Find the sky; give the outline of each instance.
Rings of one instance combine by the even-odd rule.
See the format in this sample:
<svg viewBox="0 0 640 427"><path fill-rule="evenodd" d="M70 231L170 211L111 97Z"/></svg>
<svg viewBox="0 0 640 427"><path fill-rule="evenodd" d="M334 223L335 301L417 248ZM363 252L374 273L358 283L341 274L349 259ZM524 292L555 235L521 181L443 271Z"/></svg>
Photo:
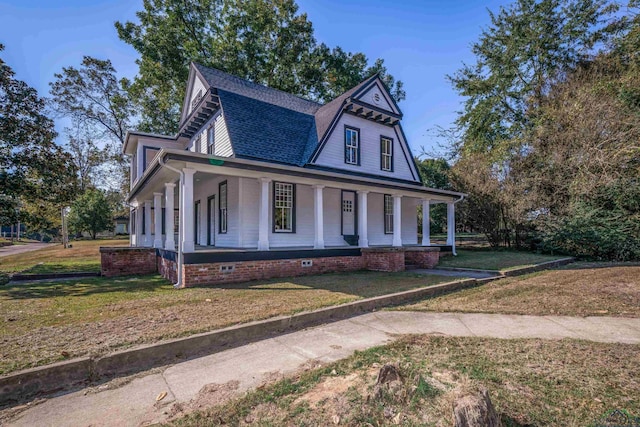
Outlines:
<svg viewBox="0 0 640 427"><path fill-rule="evenodd" d="M419 156L423 147L430 152L438 145L434 133L437 126L449 128L455 120L463 99L458 96L446 79L465 63L475 62L469 48L489 22L488 9L495 11L508 1L446 0L297 0L301 13L306 13L314 26L316 39L331 47L340 46L347 51L364 53L372 63L377 58L383 58L389 72L404 83L407 98L399 104L404 115L402 124L413 153ZM121 77L133 78L137 72L137 52L118 38L114 21L136 21L135 11L142 9L142 0L0 0L0 42L6 46L0 56L16 73L16 77L38 90L40 96L47 96L54 74L66 66L78 66L84 55L110 59ZM56 119L56 129L61 134L65 125L64 121ZM65 141L60 135L57 142Z"/></svg>

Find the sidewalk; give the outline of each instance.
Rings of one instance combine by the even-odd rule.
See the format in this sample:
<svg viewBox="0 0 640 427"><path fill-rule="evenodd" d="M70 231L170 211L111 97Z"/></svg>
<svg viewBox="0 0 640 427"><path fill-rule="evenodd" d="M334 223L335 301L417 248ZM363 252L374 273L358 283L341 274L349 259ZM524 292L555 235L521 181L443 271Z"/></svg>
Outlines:
<svg viewBox="0 0 640 427"><path fill-rule="evenodd" d="M46 243L29 243L25 244L0 247L0 258L7 256L28 252L29 252L47 247L52 244Z"/></svg>
<svg viewBox="0 0 640 427"><path fill-rule="evenodd" d="M458 313L390 312L370 313L344 320L284 335L170 366L162 371L143 375L120 387L105 385L52 398L26 410L7 425L20 426L134 426L165 421L175 402L187 406L200 398L215 400L215 396L199 393L204 386L212 384L222 385L218 388L220 395L239 394L285 375L291 374L316 362L332 362L349 356L355 351L388 343L402 334L440 334L454 336L476 336L496 338L539 338L550 339L573 338L600 342L640 344L640 319L632 318L540 316ZM168 395L158 403L155 398L163 391Z"/></svg>

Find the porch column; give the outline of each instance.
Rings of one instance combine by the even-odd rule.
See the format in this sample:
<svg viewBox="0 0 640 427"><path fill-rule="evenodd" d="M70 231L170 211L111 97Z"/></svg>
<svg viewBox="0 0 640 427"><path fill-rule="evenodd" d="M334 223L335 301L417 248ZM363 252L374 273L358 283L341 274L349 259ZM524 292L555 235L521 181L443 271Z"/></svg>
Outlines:
<svg viewBox="0 0 640 427"><path fill-rule="evenodd" d="M422 199L422 228L423 232L422 239L422 246L431 246L430 239L430 199Z"/></svg>
<svg viewBox="0 0 640 427"><path fill-rule="evenodd" d="M314 185L314 222L315 228L314 249L324 249L324 234L323 203L323 193L324 185Z"/></svg>
<svg viewBox="0 0 640 427"><path fill-rule="evenodd" d="M358 196L358 234L359 238L358 243L359 247L368 247L368 222L367 224L368 216L368 195L369 191L362 190L357 192Z"/></svg>
<svg viewBox="0 0 640 427"><path fill-rule="evenodd" d="M141 207L140 203L136 202L134 206L135 206L135 246L140 247L144 246L142 239L143 217L142 207Z"/></svg>
<svg viewBox="0 0 640 427"><path fill-rule="evenodd" d="M151 234L151 200L144 200L144 212L145 230L144 247L153 247L153 242Z"/></svg>
<svg viewBox="0 0 640 427"><path fill-rule="evenodd" d="M154 220L155 224L154 235L154 240L153 244L154 248L162 248L162 193L158 193L154 192Z"/></svg>
<svg viewBox="0 0 640 427"><path fill-rule="evenodd" d="M392 246L397 247L402 247L401 229L402 231L401 222L401 213L402 215L401 206L402 196L398 195L393 195L393 235Z"/></svg>
<svg viewBox="0 0 640 427"><path fill-rule="evenodd" d="M174 195L175 183L165 183L165 245L165 249L170 250L175 250L174 227Z"/></svg>
<svg viewBox="0 0 640 427"><path fill-rule="evenodd" d="M455 256L455 207L454 202L447 202L447 245L452 246L452 251Z"/></svg>
<svg viewBox="0 0 640 427"><path fill-rule="evenodd" d="M269 250L269 185L272 179L264 178L259 178L260 186L259 211L258 227L259 227L258 239L258 250Z"/></svg>
<svg viewBox="0 0 640 427"><path fill-rule="evenodd" d="M183 224L182 229L182 252L195 252L194 229L194 175L196 170L188 168L183 168L184 177L184 181L180 190L184 192L182 198L183 204L180 208L180 222Z"/></svg>

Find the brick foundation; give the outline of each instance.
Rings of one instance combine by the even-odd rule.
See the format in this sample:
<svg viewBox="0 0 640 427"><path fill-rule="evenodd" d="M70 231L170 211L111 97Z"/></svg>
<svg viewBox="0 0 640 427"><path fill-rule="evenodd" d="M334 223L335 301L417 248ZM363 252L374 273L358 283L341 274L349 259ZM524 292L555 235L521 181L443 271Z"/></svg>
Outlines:
<svg viewBox="0 0 640 427"><path fill-rule="evenodd" d="M157 256L157 270L161 276L167 279L173 283L177 283L178 274L177 273L177 265L176 261L165 258L161 256Z"/></svg>
<svg viewBox="0 0 640 427"><path fill-rule="evenodd" d="M407 247L404 256L407 264L412 264L420 268L427 269L432 269L438 264L440 255L440 248L436 247L419 247L421 248Z"/></svg>
<svg viewBox="0 0 640 427"><path fill-rule="evenodd" d="M157 271L156 260L156 250L152 248L118 247L100 247L101 261L101 275L107 277L130 275L134 275L150 274Z"/></svg>
<svg viewBox="0 0 640 427"><path fill-rule="evenodd" d="M389 248L362 248L362 254L364 261L365 269L374 271L397 272L405 270L405 253L404 248L398 247L399 248L393 247Z"/></svg>

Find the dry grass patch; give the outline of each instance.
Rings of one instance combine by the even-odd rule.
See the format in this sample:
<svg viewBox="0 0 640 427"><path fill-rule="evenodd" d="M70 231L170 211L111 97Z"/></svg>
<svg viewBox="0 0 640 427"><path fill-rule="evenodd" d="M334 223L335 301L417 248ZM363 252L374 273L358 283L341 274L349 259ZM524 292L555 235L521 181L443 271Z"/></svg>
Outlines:
<svg viewBox="0 0 640 427"><path fill-rule="evenodd" d="M99 250L100 246L128 246L130 241L122 239L113 239L111 240L84 240L71 242L73 247L65 249L61 244L53 244L42 249L8 256L0 258L0 271L11 272L19 272L36 274L45 273L89 271L100 271L100 255Z"/></svg>
<svg viewBox="0 0 640 427"><path fill-rule="evenodd" d="M640 265L613 265L604 263L577 263L555 270L551 270L518 277L501 279L482 286L430 299L400 308L406 310L500 313L517 314L587 316L611 316L636 317L640 316Z"/></svg>
<svg viewBox="0 0 640 427"><path fill-rule="evenodd" d="M581 341L509 340L421 336L405 338L393 344L364 351L340 362L287 379L250 393L243 397L173 421L176 426L228 425L345 425L349 426L378 425L417 425L450 426L452 422L452 407L455 397L462 391L485 386L505 426L582 426L592 424L610 410L618 408L640 417L640 384L636 380L640 375L640 346L592 343ZM379 368L386 363L396 364L402 376L402 385L387 389L376 395L374 386Z"/></svg>
<svg viewBox="0 0 640 427"><path fill-rule="evenodd" d="M27 367L45 364L68 357L103 354L117 348L212 330L236 324L330 306L375 296L412 289L449 281L449 277L427 276L405 273L358 272L250 282L232 285L174 290L171 284L158 276L114 278L98 278L13 284L0 287L0 321L4 322L0 335L0 374Z"/></svg>

